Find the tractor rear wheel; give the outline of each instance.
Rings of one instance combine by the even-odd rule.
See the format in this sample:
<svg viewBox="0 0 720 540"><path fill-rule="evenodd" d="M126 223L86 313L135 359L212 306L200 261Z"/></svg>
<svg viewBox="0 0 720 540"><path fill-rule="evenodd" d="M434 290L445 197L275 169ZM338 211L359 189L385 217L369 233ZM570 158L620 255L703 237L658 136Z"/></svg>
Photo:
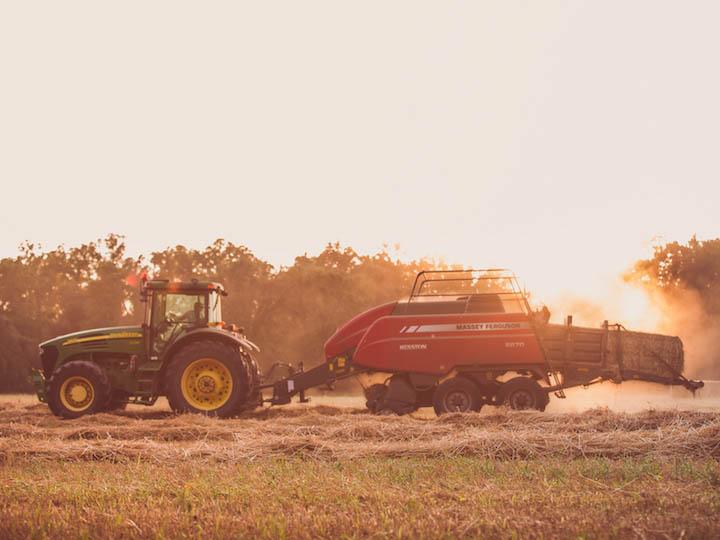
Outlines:
<svg viewBox="0 0 720 540"><path fill-rule="evenodd" d="M236 348L218 341L197 341L186 346L174 355L165 375L165 388L167 397L171 407L176 413L197 413L211 416L228 417L238 413L246 403L250 393L248 375L244 360Z"/></svg>
<svg viewBox="0 0 720 540"><path fill-rule="evenodd" d="M100 366L90 361L74 360L62 365L51 375L47 385L47 402L54 415L66 418L77 418L84 415L104 411L110 397L111 387L107 375Z"/></svg>
<svg viewBox="0 0 720 540"><path fill-rule="evenodd" d="M480 410L483 404L479 389L475 383L469 379L462 377L453 377L442 382L437 388L434 393L433 400L433 405L436 415L455 412L475 412Z"/></svg>
<svg viewBox="0 0 720 540"><path fill-rule="evenodd" d="M548 393L534 380L527 377L516 377L501 385L499 392L499 401L504 404L515 410L525 410L534 409L540 411L544 411L549 401Z"/></svg>

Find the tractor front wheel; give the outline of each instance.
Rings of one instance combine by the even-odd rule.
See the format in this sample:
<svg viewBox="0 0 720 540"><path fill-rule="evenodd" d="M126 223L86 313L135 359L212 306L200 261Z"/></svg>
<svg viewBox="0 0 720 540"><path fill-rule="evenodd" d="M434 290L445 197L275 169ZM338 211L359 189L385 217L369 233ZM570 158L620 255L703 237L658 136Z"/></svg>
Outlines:
<svg viewBox="0 0 720 540"><path fill-rule="evenodd" d="M228 417L238 413L246 403L250 392L247 371L244 367L244 360L236 348L221 342L211 341L198 341L188 345L175 354L166 372L165 381L166 394L171 407L176 413L195 413L223 417Z"/></svg>
<svg viewBox="0 0 720 540"><path fill-rule="evenodd" d="M104 411L110 398L111 387L107 375L100 366L92 362L79 360L74 360L60 366L51 376L47 385L47 398L48 404L54 415L66 418L77 418L84 415Z"/></svg>

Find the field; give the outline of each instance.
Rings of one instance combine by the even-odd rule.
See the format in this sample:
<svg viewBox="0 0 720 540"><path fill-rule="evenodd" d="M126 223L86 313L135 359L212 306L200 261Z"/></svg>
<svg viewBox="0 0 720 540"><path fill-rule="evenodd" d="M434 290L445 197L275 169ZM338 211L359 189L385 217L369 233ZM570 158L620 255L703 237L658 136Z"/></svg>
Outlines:
<svg viewBox="0 0 720 540"><path fill-rule="evenodd" d="M628 413L595 408L581 412L514 412L502 410L473 415L374 417L353 406L321 405L260 410L234 420L219 420L193 416L176 417L162 407L103 414L74 421L60 421L28 398L4 398L0 403L0 538L84 537L267 537L307 538L372 537L570 537L706 538L720 536L720 413L704 410L650 410Z"/></svg>

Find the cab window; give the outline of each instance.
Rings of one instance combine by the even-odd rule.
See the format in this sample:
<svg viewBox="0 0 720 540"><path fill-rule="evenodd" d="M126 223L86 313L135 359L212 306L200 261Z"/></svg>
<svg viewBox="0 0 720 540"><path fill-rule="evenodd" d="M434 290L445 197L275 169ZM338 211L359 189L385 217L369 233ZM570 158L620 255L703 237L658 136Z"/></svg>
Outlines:
<svg viewBox="0 0 720 540"><path fill-rule="evenodd" d="M191 325L207 322L207 315L206 296L202 294L157 293L153 295L153 319L152 323L155 328L168 325L185 324Z"/></svg>
<svg viewBox="0 0 720 540"><path fill-rule="evenodd" d="M166 304L166 319L171 322L194 324L207 321L206 312L205 295L177 294L172 293L167 295Z"/></svg>
<svg viewBox="0 0 720 540"><path fill-rule="evenodd" d="M207 322L207 296L203 294L189 294L158 292L153 295L152 322L153 333L152 348L153 354L158 355L162 354L166 347L170 343L185 330L197 326L204 326Z"/></svg>

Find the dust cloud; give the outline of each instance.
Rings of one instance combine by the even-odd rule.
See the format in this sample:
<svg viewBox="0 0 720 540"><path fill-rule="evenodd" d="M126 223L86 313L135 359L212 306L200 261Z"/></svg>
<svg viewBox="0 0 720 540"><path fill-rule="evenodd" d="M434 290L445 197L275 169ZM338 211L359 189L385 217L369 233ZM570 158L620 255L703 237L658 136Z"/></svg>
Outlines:
<svg viewBox="0 0 720 540"><path fill-rule="evenodd" d="M669 410L714 412L720 409L720 381L705 381L707 385L694 394L682 387L673 387L636 381L627 381L620 384L606 382L585 388L574 388L565 391L566 399L560 399L552 395L546 411L550 413L579 413L598 408L605 408L611 411L633 413L649 410ZM343 408L365 408L365 398L358 393L351 395L347 394L339 395L328 392L312 393L312 399L310 405L292 405L298 407L329 406ZM433 408L423 408L412 414L421 417L434 417ZM492 406L484 406L479 414L495 414L499 409Z"/></svg>
<svg viewBox="0 0 720 540"><path fill-rule="evenodd" d="M674 410L717 411L720 407L720 381L705 381L706 386L694 393L680 386L668 386L636 381L626 381L620 384L605 382L585 388L574 388L565 391L566 399L559 399L552 395L547 412L580 412L599 407L606 408L612 411L633 413L648 410Z"/></svg>
<svg viewBox="0 0 720 540"><path fill-rule="evenodd" d="M688 375L694 377L720 379L720 354L717 349L720 342L720 321L717 316L713 316L707 313L697 292L684 290L671 295L665 295L658 291L652 293L652 299L662 314L661 320L658 326L658 331L662 333L673 333L683 340L685 352L685 368Z"/></svg>
<svg viewBox="0 0 720 540"><path fill-rule="evenodd" d="M632 330L679 336L683 342L685 355L685 375L691 378L720 379L720 354L717 347L720 342L720 320L706 313L698 292L685 290L675 291L671 294L659 289L652 289L626 282L619 278L617 282L611 284L602 298L588 299L570 295L561 295L548 303L553 315L553 322L562 322L567 315L573 315L573 324L599 328L605 319L611 323L619 323Z"/></svg>

